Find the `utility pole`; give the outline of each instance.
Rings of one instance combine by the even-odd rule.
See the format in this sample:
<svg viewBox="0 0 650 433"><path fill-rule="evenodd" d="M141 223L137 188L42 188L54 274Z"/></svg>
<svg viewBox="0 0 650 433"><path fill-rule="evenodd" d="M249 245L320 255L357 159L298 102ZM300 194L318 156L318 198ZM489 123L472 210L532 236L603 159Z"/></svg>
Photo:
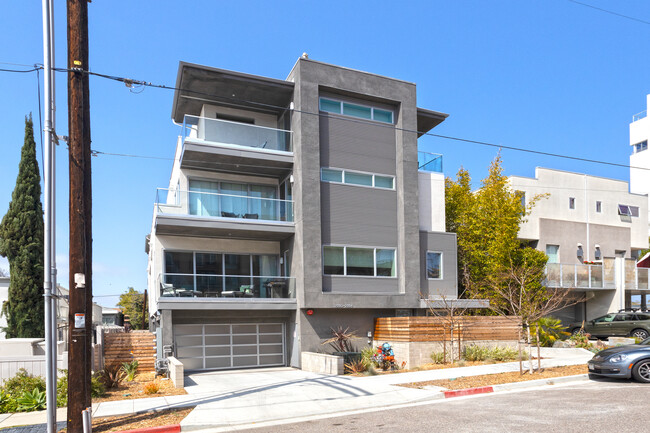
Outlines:
<svg viewBox="0 0 650 433"><path fill-rule="evenodd" d="M47 433L56 433L57 358L56 317L56 282L55 245L55 184L54 180L55 160L55 129L54 64L53 0L42 0L43 30L43 56L45 108L44 113L44 140L43 146L44 154L44 279L43 283L45 302L45 330L46 377Z"/></svg>
<svg viewBox="0 0 650 433"><path fill-rule="evenodd" d="M67 429L68 433L82 433L83 429L82 411L91 406L91 353L92 335L91 331L92 319L92 229L91 225L92 211L91 177L90 126L88 58L88 0L67 0L68 74L68 82L69 180L70 184L69 213L70 220L69 263L70 288L69 295L69 349Z"/></svg>

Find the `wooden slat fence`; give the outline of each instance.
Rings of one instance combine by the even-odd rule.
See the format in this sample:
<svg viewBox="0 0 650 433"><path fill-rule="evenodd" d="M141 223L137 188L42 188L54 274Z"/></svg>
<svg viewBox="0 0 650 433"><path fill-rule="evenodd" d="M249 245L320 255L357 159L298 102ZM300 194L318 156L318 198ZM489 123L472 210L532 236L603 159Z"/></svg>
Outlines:
<svg viewBox="0 0 650 433"><path fill-rule="evenodd" d="M451 324L449 319L444 317L390 317L386 318L376 318L375 323L374 340L384 340L399 342L420 342L449 341ZM458 329L462 332L460 336L463 341L519 340L519 318L515 317L487 316L461 316L454 318L454 339L458 339Z"/></svg>
<svg viewBox="0 0 650 433"><path fill-rule="evenodd" d="M104 357L104 368L112 368L120 365L125 362L130 362L137 359L139 363L139 372L145 372L154 371L155 367L155 349L154 334L147 331L133 331L128 333L106 333L103 335Z"/></svg>

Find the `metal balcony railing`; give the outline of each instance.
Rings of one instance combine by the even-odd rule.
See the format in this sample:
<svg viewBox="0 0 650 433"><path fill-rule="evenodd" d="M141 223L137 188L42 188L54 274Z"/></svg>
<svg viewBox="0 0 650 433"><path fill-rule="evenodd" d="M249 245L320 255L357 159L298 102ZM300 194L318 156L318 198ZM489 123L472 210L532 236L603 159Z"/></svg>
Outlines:
<svg viewBox="0 0 650 433"><path fill-rule="evenodd" d="M259 220L263 221L294 222L293 201L269 198L218 193L194 191L187 191L159 188L156 195L156 210L157 214L180 215L189 215L205 217L236 219L251 221Z"/></svg>
<svg viewBox="0 0 650 433"><path fill-rule="evenodd" d="M442 173L443 169L442 160L442 155L440 154L431 153L422 151L418 151L418 170L424 171Z"/></svg>
<svg viewBox="0 0 650 433"><path fill-rule="evenodd" d="M198 140L205 144L232 146L238 146L268 151L292 152L292 135L291 131L243 123L211 118L185 115L182 127L182 139L184 144L187 138Z"/></svg>
<svg viewBox="0 0 650 433"><path fill-rule="evenodd" d="M261 276L239 275L161 273L157 279L161 297L166 298L170 297L185 298L203 298L276 299L295 299L295 277L275 276Z"/></svg>

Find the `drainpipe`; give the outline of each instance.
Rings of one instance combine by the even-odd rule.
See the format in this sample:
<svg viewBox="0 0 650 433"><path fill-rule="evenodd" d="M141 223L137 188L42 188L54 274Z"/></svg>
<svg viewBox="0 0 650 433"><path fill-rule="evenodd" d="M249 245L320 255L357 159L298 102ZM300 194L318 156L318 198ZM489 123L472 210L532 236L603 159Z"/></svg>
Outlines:
<svg viewBox="0 0 650 433"><path fill-rule="evenodd" d="M591 247L590 242L590 234L589 211L588 197L587 182L587 176L585 173L584 178L584 192L585 208L586 230L586 235L587 239L586 246L587 252L586 250L585 260L590 262L590 251Z"/></svg>

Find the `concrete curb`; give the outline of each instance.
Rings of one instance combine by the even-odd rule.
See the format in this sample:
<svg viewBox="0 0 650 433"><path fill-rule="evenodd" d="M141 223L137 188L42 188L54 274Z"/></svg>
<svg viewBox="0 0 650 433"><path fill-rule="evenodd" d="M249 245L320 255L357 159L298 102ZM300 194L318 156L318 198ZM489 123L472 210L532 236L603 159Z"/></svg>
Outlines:
<svg viewBox="0 0 650 433"><path fill-rule="evenodd" d="M173 425L161 426L144 428L128 430L117 432L114 433L180 433L181 429L180 424L175 424Z"/></svg>
<svg viewBox="0 0 650 433"><path fill-rule="evenodd" d="M581 374L583 375L563 376L552 378L509 383L490 386L479 387L456 390L444 391L445 398L449 398L504 391L517 390L542 386L549 385L572 383L587 381L589 380L587 374Z"/></svg>

